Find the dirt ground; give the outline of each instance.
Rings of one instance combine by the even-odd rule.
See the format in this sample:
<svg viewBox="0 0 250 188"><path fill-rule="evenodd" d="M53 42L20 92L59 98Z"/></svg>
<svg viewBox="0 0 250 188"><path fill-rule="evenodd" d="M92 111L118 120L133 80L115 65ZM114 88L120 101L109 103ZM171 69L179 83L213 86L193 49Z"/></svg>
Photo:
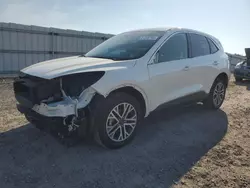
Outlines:
<svg viewBox="0 0 250 188"><path fill-rule="evenodd" d="M118 150L107 150L87 141L70 148L65 147L49 135L38 130L28 123L23 116L15 109L15 101L12 90L12 80L0 80L0 188L22 187L26 188L69 187L95 187L99 188L124 187L128 188L139 187L157 188L174 187L179 188L183 187L198 188L204 187L237 188L250 187L250 81L236 84L231 80L226 98L221 110L216 111L207 111L200 105L167 109L153 113L143 122L134 141L130 145Z"/></svg>

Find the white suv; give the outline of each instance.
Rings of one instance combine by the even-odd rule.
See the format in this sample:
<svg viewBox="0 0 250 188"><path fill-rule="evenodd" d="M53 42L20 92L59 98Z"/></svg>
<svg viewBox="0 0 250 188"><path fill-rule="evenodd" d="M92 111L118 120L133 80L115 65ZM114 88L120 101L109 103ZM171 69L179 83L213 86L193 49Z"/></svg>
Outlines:
<svg viewBox="0 0 250 188"><path fill-rule="evenodd" d="M214 109L218 109L222 105L230 76L228 55L226 55L220 42L211 35L192 30L180 28L168 28L164 29L149 29L126 32L115 36L104 42L83 56L72 57L52 60L35 64L22 70L19 78L14 83L15 96L18 102L17 106L20 112L24 113L27 119L39 128L48 127L64 137L72 135L91 135L101 144L109 148L118 148L130 142L134 136L138 125L142 118L147 116L156 109L166 104L189 102L203 102L204 106Z"/></svg>

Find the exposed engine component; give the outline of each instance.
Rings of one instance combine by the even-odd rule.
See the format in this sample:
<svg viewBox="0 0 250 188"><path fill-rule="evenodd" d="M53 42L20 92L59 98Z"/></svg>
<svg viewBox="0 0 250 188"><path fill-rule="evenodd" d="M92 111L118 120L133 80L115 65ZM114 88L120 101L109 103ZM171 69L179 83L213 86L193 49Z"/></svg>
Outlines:
<svg viewBox="0 0 250 188"><path fill-rule="evenodd" d="M72 116L67 116L67 117L63 119L63 125L68 127L67 128L67 129L69 133L70 133L77 130L81 125L81 124L83 117L77 117L74 115L70 115Z"/></svg>

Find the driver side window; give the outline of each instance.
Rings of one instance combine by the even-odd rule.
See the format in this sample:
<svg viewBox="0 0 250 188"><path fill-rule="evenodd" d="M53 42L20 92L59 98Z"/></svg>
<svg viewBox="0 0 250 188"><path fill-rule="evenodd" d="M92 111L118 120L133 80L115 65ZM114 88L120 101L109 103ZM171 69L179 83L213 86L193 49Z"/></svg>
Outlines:
<svg viewBox="0 0 250 188"><path fill-rule="evenodd" d="M173 36L165 42L161 48L160 47L159 53L158 62L165 62L170 61L183 59L188 58L187 38L186 35L187 34L182 33L181 33Z"/></svg>

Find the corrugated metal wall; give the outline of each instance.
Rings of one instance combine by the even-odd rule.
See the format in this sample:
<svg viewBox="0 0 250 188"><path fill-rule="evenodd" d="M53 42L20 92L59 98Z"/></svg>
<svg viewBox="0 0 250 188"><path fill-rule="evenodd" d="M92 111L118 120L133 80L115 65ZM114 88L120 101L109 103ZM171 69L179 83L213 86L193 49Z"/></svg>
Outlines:
<svg viewBox="0 0 250 188"><path fill-rule="evenodd" d="M81 54L84 54L94 47L101 43L105 40L111 37L112 35L100 33L94 33L81 31L67 30L34 26L30 26L18 24L10 23L0 23L0 74L12 74L16 73L21 69L30 65L46 60L57 58L64 57Z"/></svg>

